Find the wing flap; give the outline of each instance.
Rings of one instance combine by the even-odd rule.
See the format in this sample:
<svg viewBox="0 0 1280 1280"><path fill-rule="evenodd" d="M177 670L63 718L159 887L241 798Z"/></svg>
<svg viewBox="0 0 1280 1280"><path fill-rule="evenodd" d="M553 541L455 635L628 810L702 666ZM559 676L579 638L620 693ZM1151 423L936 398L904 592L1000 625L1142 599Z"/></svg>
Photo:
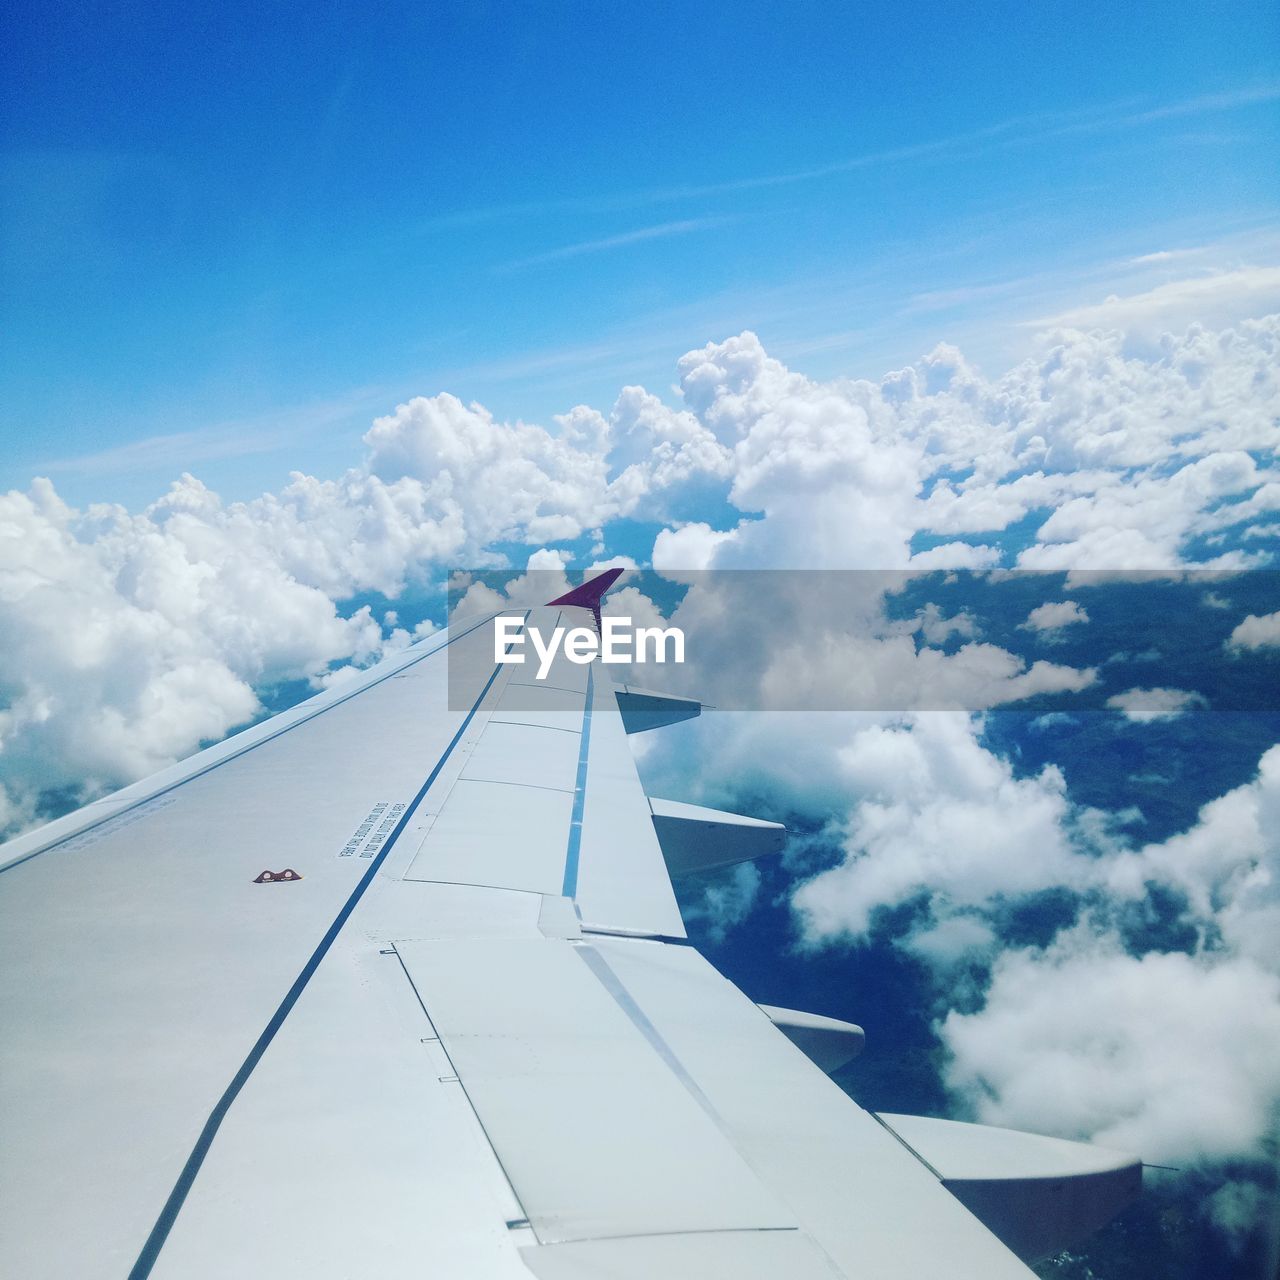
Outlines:
<svg viewBox="0 0 1280 1280"><path fill-rule="evenodd" d="M781 1031L817 1065L829 1075L837 1071L861 1053L865 1043L865 1033L861 1027L845 1021L801 1011L761 1004L759 1007Z"/></svg>
<svg viewBox="0 0 1280 1280"><path fill-rule="evenodd" d="M617 699L627 733L631 734L668 726L699 716L703 707L699 700L643 688L625 682L617 688Z"/></svg>
<svg viewBox="0 0 1280 1280"><path fill-rule="evenodd" d="M950 1274L997 1280L1031 1280L1028 1269L947 1192L928 1169L873 1117L859 1108L768 1020L767 1016L691 947L597 938L592 944L718 1117L720 1127L762 1181L793 1209L801 1226L847 1274L869 1280L938 1275L944 1258Z"/></svg>
<svg viewBox="0 0 1280 1280"><path fill-rule="evenodd" d="M582 949L563 939L541 938L404 944L397 950L540 1243L671 1233L795 1227L793 1215L763 1187L629 1013L594 972Z"/></svg>
<svg viewBox="0 0 1280 1280"><path fill-rule="evenodd" d="M575 787L580 741L580 724L569 730L526 723L490 720L461 774L464 779L502 782L511 785L549 788L572 793Z"/></svg>
<svg viewBox="0 0 1280 1280"><path fill-rule="evenodd" d="M455 785L404 877L408 879L484 886L558 895L562 884L567 834L571 818L574 793L568 791L462 778Z"/></svg>
<svg viewBox="0 0 1280 1280"><path fill-rule="evenodd" d="M594 1241L522 1249L522 1257L537 1280L666 1280L672 1277L730 1277L741 1280L838 1280L841 1274L812 1241L798 1231L709 1232L701 1235L643 1237L621 1241Z"/></svg>

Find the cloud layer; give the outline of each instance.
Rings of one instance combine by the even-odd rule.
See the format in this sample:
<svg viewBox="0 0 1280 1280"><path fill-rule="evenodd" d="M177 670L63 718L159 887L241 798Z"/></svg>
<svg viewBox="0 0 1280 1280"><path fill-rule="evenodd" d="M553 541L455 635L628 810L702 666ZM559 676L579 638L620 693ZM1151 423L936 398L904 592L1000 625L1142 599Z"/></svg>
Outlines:
<svg viewBox="0 0 1280 1280"><path fill-rule="evenodd" d="M364 592L391 597L452 567L505 563L515 546L533 569L609 554L618 530L651 528L653 564L671 573L705 567L1227 569L1274 563L1280 523L1275 424L1280 413L1280 316L1153 338L1116 328L1046 333L1036 356L991 379L948 346L878 380L812 381L769 355L749 332L686 354L679 362L675 404L627 386L607 412L579 405L548 426L503 421L446 393L413 399L372 423L363 459L336 480L303 475L251 502L226 504L189 474L140 514L112 506L68 509L46 480L0 498L0 830L12 833L48 812L144 775L257 715L262 691L283 680L327 681L411 638L393 619L343 603ZM1255 779L1207 804L1190 830L1144 846L1127 830L1133 816L1081 807L1053 764L1025 773L984 744L982 719L965 714L728 717L669 739L695 748L702 797L716 803L745 788L824 821L844 852L839 863L796 888L793 906L810 947L873 937L889 910L908 922L894 941L958 998L939 1015L950 1086L980 1119L1096 1137L1170 1161L1251 1159L1274 1126L1280 1083L1280 747L1263 756ZM1043 690L1085 687L1093 673L1058 663L1027 664L981 638L971 617L931 609L890 625L882 589L865 601L865 635L791 651L784 635L761 668L776 705L853 668L893 706L912 688L972 708ZM1141 686L1111 700L1138 733L1196 709L1192 690ZM1009 912L1048 893L1071 904L1070 918L1041 946L1003 947ZM1068 598L1037 607L1023 623L1043 643L1073 639L1090 627L1088 610ZM1225 663L1275 649L1280 639L1274 612L1241 619L1222 654ZM744 872L705 903L718 928L747 913L759 878ZM1141 928L1157 909L1156 889L1186 943L1156 947ZM699 620L726 647L752 644L750 629Z"/></svg>
<svg viewBox="0 0 1280 1280"><path fill-rule="evenodd" d="M990 380L948 346L879 380L812 381L772 358L750 332L690 353L679 360L676 408L639 387L624 387L608 414L578 405L549 427L503 421L448 394L414 398L372 424L363 461L332 481L296 474L282 491L227 505L189 475L141 514L114 507L69 510L45 480L0 499L0 626L8 653L0 728L6 793L0 818L10 828L35 816L41 791L89 792L129 781L253 716L261 687L374 656L387 641L370 613L343 614L335 604L365 591L395 597L406 585L460 564L502 563L495 546L606 543L601 531L632 518L661 524L652 552L655 566L946 567L1000 565L1122 568L1265 563L1273 554L1280 489L1274 462L1275 422L1280 409L1280 316L1213 332L1197 327L1136 352L1121 330L1046 334L1039 355ZM944 663L932 648L901 666L902 679L946 684L958 672L1007 684L1021 668L976 642L962 659ZM1065 601L1027 620L1049 639L1088 617ZM1231 640L1238 651L1273 644L1274 616L1244 620ZM715 525L686 518L709 505L738 515ZM879 642L865 656L880 662L886 651ZM932 628L965 626L939 617Z"/></svg>

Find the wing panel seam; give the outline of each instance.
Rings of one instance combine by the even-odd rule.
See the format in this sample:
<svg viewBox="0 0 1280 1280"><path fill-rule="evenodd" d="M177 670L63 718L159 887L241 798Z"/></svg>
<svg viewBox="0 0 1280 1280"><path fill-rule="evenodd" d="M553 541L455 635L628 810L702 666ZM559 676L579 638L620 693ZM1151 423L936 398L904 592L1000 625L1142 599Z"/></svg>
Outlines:
<svg viewBox="0 0 1280 1280"><path fill-rule="evenodd" d="M565 867L562 885L562 896L576 900L588 769L593 690L593 666L588 666L580 745L573 806L567 842Z"/></svg>
<svg viewBox="0 0 1280 1280"><path fill-rule="evenodd" d="M367 869L324 935L211 1113L129 1275L128 1280L146 1280L150 1275L222 1123L231 1107L355 908L459 742L504 667L500 663L495 668L449 743L400 819L391 835Z"/></svg>
<svg viewBox="0 0 1280 1280"><path fill-rule="evenodd" d="M457 1084L485 1143L510 1191L513 1201L519 1208L526 1222L530 1221L529 1212L520 1197L513 1181L479 1113L468 1089L467 1084L457 1067L444 1036L440 1034L414 979L401 954L392 942L393 949L401 969L409 983L414 995L437 1039L440 1049L453 1069Z"/></svg>

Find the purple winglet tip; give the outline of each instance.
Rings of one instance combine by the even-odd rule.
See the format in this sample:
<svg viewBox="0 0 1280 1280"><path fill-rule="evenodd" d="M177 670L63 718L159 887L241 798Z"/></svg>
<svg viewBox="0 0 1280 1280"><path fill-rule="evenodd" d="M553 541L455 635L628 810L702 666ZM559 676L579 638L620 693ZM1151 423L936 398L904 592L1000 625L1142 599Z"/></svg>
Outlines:
<svg viewBox="0 0 1280 1280"><path fill-rule="evenodd" d="M576 606L598 611L604 594L624 572L624 567L615 567L581 584L565 594L548 602L549 605Z"/></svg>

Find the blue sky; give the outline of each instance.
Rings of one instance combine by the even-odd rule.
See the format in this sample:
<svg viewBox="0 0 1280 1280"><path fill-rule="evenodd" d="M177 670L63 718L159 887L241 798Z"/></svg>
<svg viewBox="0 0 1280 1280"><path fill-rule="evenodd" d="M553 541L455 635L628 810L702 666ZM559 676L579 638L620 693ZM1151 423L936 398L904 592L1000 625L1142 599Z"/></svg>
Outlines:
<svg viewBox="0 0 1280 1280"><path fill-rule="evenodd" d="M292 467L333 475L354 461L369 420L407 396L448 390L506 416L542 421L582 400L606 408L626 381L665 390L680 352L752 326L772 351L807 373L880 376L945 338L998 370L1027 344L1027 321L1166 279L1175 261L1148 255L1200 250L1199 268L1260 260L1277 203L1280 17L1262 2L1210 12L1202 5L989 4L946 15L937 5L446 5L311 9L230 5L198 16L151 4L19 12L6 42L7 124L2 151L4 488L47 472L70 500L149 501L185 466L232 499L279 485Z"/></svg>

